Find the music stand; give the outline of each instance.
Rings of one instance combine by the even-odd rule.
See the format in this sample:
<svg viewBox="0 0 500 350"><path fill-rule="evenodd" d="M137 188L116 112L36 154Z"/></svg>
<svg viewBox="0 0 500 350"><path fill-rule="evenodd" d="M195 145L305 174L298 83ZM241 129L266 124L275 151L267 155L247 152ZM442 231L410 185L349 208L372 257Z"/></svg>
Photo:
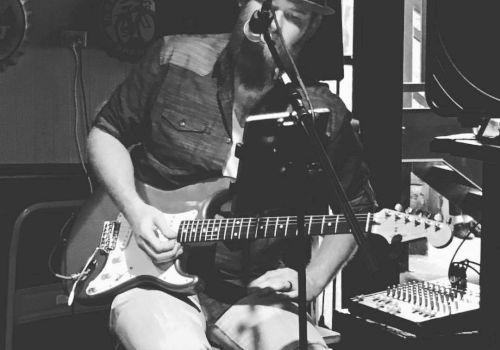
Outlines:
<svg viewBox="0 0 500 350"><path fill-rule="evenodd" d="M239 159L238 174L235 184L236 194L233 204L233 212L239 215L262 215L266 213L296 210L293 190L297 184L297 176L298 166L305 165L312 177L305 183L299 183L300 187L318 187L318 183L312 178L320 174L319 163L315 158L310 145L301 127L289 112L278 112L280 113L261 114L253 115L248 117L244 128L243 141L236 149L236 155ZM323 142L326 141L326 127L330 114L330 110L326 108L314 109L316 117L315 126L319 134L323 136Z"/></svg>
<svg viewBox="0 0 500 350"><path fill-rule="evenodd" d="M305 214L327 212L328 202L326 198L322 198L325 173L320 167L320 163L308 138L293 112L281 112L268 114L253 115L247 118L243 135L243 143L236 148L236 155L239 159L238 174L233 188L235 194L232 205L232 212L238 216L262 216L293 215L297 217L298 236L285 243L286 247L284 259L286 265L298 271L299 309L299 342L307 341L306 323L307 319L305 289L305 268L310 256L310 239L305 235L303 219ZM330 110L326 108L314 109L315 115L314 126L324 146L327 140L326 131L327 123L331 116ZM252 249L248 247L248 260L256 260L251 255Z"/></svg>

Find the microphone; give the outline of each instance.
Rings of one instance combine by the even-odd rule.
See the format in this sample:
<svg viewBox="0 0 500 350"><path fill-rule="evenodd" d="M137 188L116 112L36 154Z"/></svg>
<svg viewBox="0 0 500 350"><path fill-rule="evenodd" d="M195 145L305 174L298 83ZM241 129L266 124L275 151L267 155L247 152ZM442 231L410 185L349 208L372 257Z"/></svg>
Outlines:
<svg viewBox="0 0 500 350"><path fill-rule="evenodd" d="M250 19L244 24L243 31L246 38L250 41L256 43L260 42L264 42L262 35L269 26L273 18L273 14L271 10L272 0L265 0L260 10L255 10Z"/></svg>

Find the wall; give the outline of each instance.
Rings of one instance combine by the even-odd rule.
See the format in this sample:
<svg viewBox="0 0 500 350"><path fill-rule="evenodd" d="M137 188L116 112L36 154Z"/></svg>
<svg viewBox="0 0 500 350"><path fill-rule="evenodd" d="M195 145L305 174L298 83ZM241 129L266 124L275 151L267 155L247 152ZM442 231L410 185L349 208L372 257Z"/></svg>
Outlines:
<svg viewBox="0 0 500 350"><path fill-rule="evenodd" d="M25 46L24 53L18 60L16 65L8 67L6 71L0 73L0 164L35 163L78 163L78 155L74 139L74 120L73 83L75 68L74 58L71 49L57 46L57 33L63 28L69 28L76 11L86 0L33 0L27 3L31 11L31 28L28 35L29 42ZM94 115L97 108L118 82L123 79L129 65L110 57L101 50L91 48L83 50L83 74L90 115Z"/></svg>

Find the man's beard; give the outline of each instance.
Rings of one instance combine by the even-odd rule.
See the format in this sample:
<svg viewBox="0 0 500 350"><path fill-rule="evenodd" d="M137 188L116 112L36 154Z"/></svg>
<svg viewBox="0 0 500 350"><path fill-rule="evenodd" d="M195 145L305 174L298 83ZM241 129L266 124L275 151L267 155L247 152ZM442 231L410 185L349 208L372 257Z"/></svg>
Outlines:
<svg viewBox="0 0 500 350"><path fill-rule="evenodd" d="M235 64L235 74L237 74L241 83L245 88L253 90L259 90L272 85L275 74L276 65L272 56L265 43L255 43L248 40L243 33L243 27L247 18L250 18L250 10L246 7L241 13L232 34L229 46L229 51ZM284 54L284 50L279 39L276 35L273 39L279 52ZM289 49L293 56L295 56L296 48ZM282 58L285 55L281 54Z"/></svg>

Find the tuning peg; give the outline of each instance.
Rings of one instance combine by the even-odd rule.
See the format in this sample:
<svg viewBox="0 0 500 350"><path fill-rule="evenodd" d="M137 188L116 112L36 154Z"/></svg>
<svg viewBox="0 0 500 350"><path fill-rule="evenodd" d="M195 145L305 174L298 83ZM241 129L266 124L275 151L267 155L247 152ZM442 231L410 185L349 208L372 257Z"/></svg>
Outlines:
<svg viewBox="0 0 500 350"><path fill-rule="evenodd" d="M399 211L397 212L402 212L404 211L404 207L399 203L397 203L394 208L394 210Z"/></svg>
<svg viewBox="0 0 500 350"><path fill-rule="evenodd" d="M434 215L433 218L435 221L442 222L444 221L444 218L442 214L440 213L438 213Z"/></svg>

